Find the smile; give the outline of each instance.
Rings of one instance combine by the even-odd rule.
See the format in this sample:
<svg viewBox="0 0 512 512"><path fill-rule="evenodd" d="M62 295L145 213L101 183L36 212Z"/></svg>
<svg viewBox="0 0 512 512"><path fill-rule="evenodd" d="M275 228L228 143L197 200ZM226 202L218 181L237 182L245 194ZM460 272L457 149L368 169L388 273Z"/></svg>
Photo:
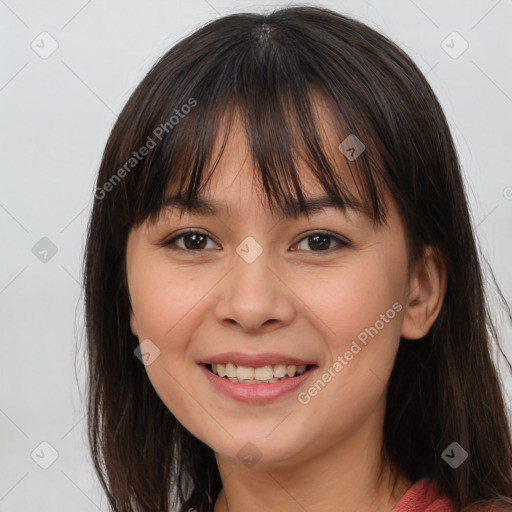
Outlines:
<svg viewBox="0 0 512 512"><path fill-rule="evenodd" d="M238 365L231 363L218 363L206 366L211 372L234 383L253 384L268 384L301 375L311 368L312 365L288 365L282 364L253 367Z"/></svg>
<svg viewBox="0 0 512 512"><path fill-rule="evenodd" d="M319 369L318 365L288 365L280 364L257 367L250 367L238 366L232 363L204 363L199 366L207 380L213 389L228 397L237 401L254 404L260 404L272 401L290 394L308 380L313 378ZM233 377L227 376L237 374ZM225 375L220 377L221 373Z"/></svg>

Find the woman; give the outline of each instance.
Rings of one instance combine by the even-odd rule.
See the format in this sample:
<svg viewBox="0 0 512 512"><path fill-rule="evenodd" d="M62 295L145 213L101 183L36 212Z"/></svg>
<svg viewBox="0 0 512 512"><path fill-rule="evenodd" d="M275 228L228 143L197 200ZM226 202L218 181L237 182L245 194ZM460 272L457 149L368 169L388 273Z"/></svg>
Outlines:
<svg viewBox="0 0 512 512"><path fill-rule="evenodd" d="M178 43L158 61L132 95L112 131L101 162L86 249L85 283L89 368L89 435L95 466L113 510L236 511L240 510L405 511L477 510L512 505L510 434L497 373L488 352L493 326L487 312L480 266L459 166L446 119L428 83L413 62L393 43L363 24L321 7L292 7L267 14L235 14L213 21Z"/></svg>

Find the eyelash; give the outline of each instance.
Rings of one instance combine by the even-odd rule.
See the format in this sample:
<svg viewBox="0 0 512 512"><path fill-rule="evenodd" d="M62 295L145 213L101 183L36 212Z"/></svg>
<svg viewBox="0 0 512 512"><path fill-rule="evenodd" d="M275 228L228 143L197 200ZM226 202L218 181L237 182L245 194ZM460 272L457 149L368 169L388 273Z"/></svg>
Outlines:
<svg viewBox="0 0 512 512"><path fill-rule="evenodd" d="M187 235L191 235L195 234L202 235L213 240L208 234L198 230L189 230L178 234L167 240L163 241L160 245L171 249L188 253L197 253L204 252L206 249L193 250L175 246L175 242ZM316 235L321 235L326 236L336 241L338 244L338 248L330 248L326 250L312 251L307 251L305 252L318 253L331 253L332 251L339 250L342 248L351 247L350 243L342 239L330 232L321 230L319 231L315 231L308 234L299 240L295 245L296 245L303 241Z"/></svg>

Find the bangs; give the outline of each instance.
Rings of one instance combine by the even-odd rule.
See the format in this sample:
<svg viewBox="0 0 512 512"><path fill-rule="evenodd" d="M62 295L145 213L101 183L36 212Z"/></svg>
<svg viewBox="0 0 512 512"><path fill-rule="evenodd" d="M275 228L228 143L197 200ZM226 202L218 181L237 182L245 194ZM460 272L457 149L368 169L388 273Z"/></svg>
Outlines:
<svg viewBox="0 0 512 512"><path fill-rule="evenodd" d="M315 47L308 43L308 34L302 34L302 44L296 45L281 40L291 36L283 27L248 23L246 38L240 38L240 19L237 32L227 44L221 41L186 68L175 62L164 65L163 60L172 61L172 50L154 67L160 72L150 72L145 80L152 81L151 97L146 99L149 111L140 106L140 116L146 120L145 136L182 109L183 114L175 125L168 130L136 170L136 193L128 194L134 199L129 208L132 226L146 220L155 221L165 204L166 197L171 193L187 206L192 204L213 173L223 153L236 114L245 130L250 154L264 197L273 213L309 214L304 188L299 178L297 163L303 162L323 188L330 199L342 208L349 207L364 211L376 225L385 221L385 204L381 193L384 185L382 143L377 151L375 141L379 140L372 124L372 111L364 95L368 93L362 78L353 73L356 57L349 52L314 58ZM330 68L334 56L339 69L334 74ZM212 151L222 139L221 149L215 156ZM316 107L319 100L324 107L321 115ZM325 124L330 126L331 137L326 137ZM195 107L186 109L182 106L193 103ZM174 48L188 44L186 39Z"/></svg>
<svg viewBox="0 0 512 512"><path fill-rule="evenodd" d="M306 199L309 195L299 177L298 164L302 162L313 174L331 200L343 209L347 207L363 212L377 224L383 219L382 202L371 167L365 162L351 160L345 156L338 147L351 133L344 127L335 132L342 135L337 144L330 144L320 135L318 127L319 121L299 124L298 118L311 120L311 95L304 104L305 112L296 111L294 120L290 115L290 111L283 108L289 101L278 102L268 105L268 110L261 111L261 101L256 105L208 104L204 112L196 113L185 128L175 134L176 144L172 159L157 163L158 167L169 170L163 178L166 194L161 196L147 216L150 222L155 222L169 195L184 206L192 206L215 171L226 147L236 117L244 128L250 154L263 195L272 213L296 216L300 214L309 215L310 211ZM349 148L348 155L356 152L358 148ZM213 151L220 146L220 150Z"/></svg>

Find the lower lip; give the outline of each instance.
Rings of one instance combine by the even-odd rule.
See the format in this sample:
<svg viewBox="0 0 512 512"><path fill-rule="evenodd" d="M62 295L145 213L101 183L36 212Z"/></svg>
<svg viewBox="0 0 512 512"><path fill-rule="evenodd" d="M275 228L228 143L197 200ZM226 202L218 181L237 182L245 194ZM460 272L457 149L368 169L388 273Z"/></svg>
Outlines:
<svg viewBox="0 0 512 512"><path fill-rule="evenodd" d="M212 385L219 391L232 398L243 402L252 403L264 403L278 398L296 389L315 373L318 367L314 367L299 376L283 379L273 383L263 384L252 384L234 383L225 378L220 377L209 370L205 364L200 364L201 369Z"/></svg>

